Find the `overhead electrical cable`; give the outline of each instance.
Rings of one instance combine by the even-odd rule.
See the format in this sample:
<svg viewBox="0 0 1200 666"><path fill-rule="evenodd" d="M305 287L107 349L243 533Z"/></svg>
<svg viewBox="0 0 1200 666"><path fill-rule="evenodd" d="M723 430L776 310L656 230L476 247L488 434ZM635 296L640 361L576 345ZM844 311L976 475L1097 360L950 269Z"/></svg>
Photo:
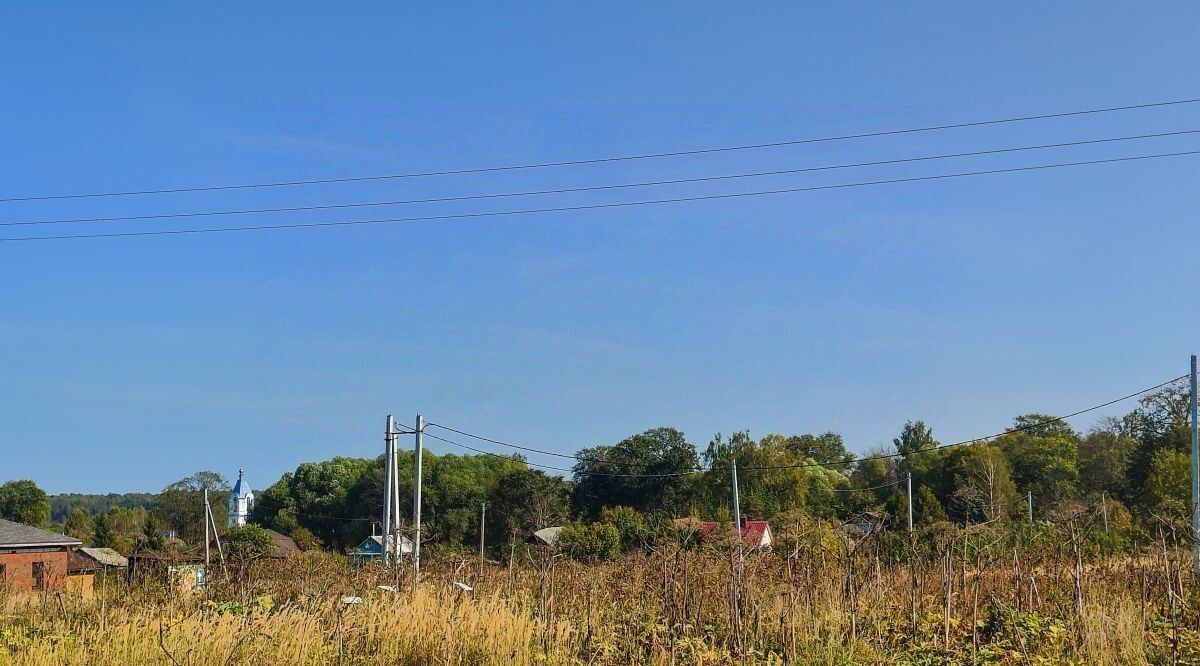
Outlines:
<svg viewBox="0 0 1200 666"><path fill-rule="evenodd" d="M632 207L743 198L916 182L944 180L968 177L1044 170L1198 155L1200 150L1027 166L858 182L672 198L540 208L380 219L201 228L56 235L46 236L0 237L0 242L15 242L202 234L295 229L328 228L425 221L468 219Z"/></svg>
<svg viewBox="0 0 1200 666"><path fill-rule="evenodd" d="M1057 423L1131 399L1167 386L1190 376L1185 374L1144 389L1060 416L1012 428L993 434L935 446L915 453L952 448L989 441L1002 436L1030 431L1048 425ZM432 426L486 442L529 452L574 459L583 462L599 462L612 465L637 464L611 460L600 460L558 453L483 436L428 421L427 426ZM901 452L860 457L845 461L823 463L817 462L782 465L754 466L739 466L737 471L776 470L818 467L840 469L866 461L906 457ZM684 472L668 475L673 476L697 472L730 471L730 468L704 467L693 467ZM550 468L562 471L574 471L561 468ZM623 476L640 476L635 474ZM437 438L429 433L425 434Z"/></svg>
<svg viewBox="0 0 1200 666"><path fill-rule="evenodd" d="M0 197L0 203L13 202L132 196L299 186L485 173L572 166L732 152L868 138L1024 122L1125 111L1193 104L1200 102L1200 98L1185 99L994 119L858 133L676 151L635 154L594 158L455 169L422 171L379 175L221 185L67 194Z"/></svg>
<svg viewBox="0 0 1200 666"><path fill-rule="evenodd" d="M1021 152L1198 134L1200 130L1187 130L1015 147L861 162L697 177L550 189L465 195L441 197L279 207L130 215L85 217L24 221L0 221L0 226L28 226L125 221L135 221L260 214L267 214L438 203L563 194L699 183L889 165Z"/></svg>

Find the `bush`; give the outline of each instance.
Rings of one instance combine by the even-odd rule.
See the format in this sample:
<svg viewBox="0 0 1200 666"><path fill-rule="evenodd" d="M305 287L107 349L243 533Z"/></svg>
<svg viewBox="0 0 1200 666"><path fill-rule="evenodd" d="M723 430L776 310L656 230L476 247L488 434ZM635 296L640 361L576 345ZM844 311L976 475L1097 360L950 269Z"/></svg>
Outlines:
<svg viewBox="0 0 1200 666"><path fill-rule="evenodd" d="M614 559L621 553L621 537L617 528L609 523L599 522L588 525L584 524L569 524L564 526L558 537L556 547L573 558L582 561L597 561Z"/></svg>

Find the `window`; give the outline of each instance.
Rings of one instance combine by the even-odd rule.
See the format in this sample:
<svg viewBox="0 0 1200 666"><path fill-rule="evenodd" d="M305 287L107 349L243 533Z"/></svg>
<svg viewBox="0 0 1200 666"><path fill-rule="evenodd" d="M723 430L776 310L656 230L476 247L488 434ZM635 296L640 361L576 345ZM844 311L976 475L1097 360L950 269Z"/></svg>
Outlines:
<svg viewBox="0 0 1200 666"><path fill-rule="evenodd" d="M34 590L41 591L46 589L46 581L45 562L36 561L32 563L32 573L34 586Z"/></svg>

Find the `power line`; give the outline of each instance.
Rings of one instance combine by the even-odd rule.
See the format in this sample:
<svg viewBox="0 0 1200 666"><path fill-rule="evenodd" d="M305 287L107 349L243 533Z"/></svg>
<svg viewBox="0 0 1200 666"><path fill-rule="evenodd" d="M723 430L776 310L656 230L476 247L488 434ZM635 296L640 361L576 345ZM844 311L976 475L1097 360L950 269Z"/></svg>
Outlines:
<svg viewBox="0 0 1200 666"><path fill-rule="evenodd" d="M314 185L498 172L654 159L740 151L898 135L1041 120L1199 103L1200 98L1186 99L996 119L810 138L677 151L637 154L584 159L432 171L411 172L395 174L208 186L32 196L19 196L0 198L0 203L13 202L131 196Z"/></svg>
<svg viewBox="0 0 1200 666"><path fill-rule="evenodd" d="M874 486L859 488L831 489L832 492L854 492L875 490L894 486L902 482L902 479Z"/></svg>
<svg viewBox="0 0 1200 666"><path fill-rule="evenodd" d="M681 472L652 474L639 474L592 472L588 471L578 472L572 469L531 463L518 457L506 456L467 445L430 433L426 432L425 436L480 454L511 461L519 462L527 466L542 469L569 473L579 476L591 476L637 478L662 478L688 476L702 470L693 467Z"/></svg>
<svg viewBox="0 0 1200 666"><path fill-rule="evenodd" d="M204 228L59 235L55 236L0 237L0 242L14 242L60 240L200 234L314 228L344 227L409 222L466 219L631 207L752 197L928 181L944 180L967 177L1043 170L1197 155L1199 150L1028 166L859 182L734 193L623 202L471 213L363 220Z"/></svg>
<svg viewBox="0 0 1200 666"><path fill-rule="evenodd" d="M1167 386L1189 376L1182 375L1177 377L1135 392L1061 416L1048 418L1037 422L1004 430L998 433L940 445L914 453L945 449L979 443L1007 435L1030 431L1048 425L1065 421L1080 415L1101 409ZM759 466L739 466L738 471L776 470L818 467L827 468L842 468L868 461L899 458L907 455L898 453L884 454L854 458L848 461L827 463L817 462L783 465ZM430 422L426 426L434 426L483 441L530 452L573 459L583 462L597 462L616 465L629 464L618 461L591 459L548 451L482 436ZM707 467L691 467L687 472L665 475L610 474L610 476L679 476L696 472L728 472L728 468ZM471 450L504 458L508 457L476 449ZM573 472L573 470L546 466L550 469ZM447 441L432 434L426 432L428 436ZM469 449L466 445L449 442Z"/></svg>
<svg viewBox="0 0 1200 666"><path fill-rule="evenodd" d="M25 226L124 221L135 221L298 212L453 202L575 193L697 183L825 171L1011 153L1198 134L1196 129L1065 142L913 157L797 168L685 178L551 189L425 198L282 207L222 210L218 211L188 211L175 213L69 218L44 220L0 222L0 226Z"/></svg>

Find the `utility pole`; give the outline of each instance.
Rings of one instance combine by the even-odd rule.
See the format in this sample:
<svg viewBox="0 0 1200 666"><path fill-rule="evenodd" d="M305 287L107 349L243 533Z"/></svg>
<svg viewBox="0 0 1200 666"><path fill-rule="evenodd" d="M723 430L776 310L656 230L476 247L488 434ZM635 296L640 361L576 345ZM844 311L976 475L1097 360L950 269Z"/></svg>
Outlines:
<svg viewBox="0 0 1200 666"><path fill-rule="evenodd" d="M1190 372L1191 440L1192 486L1192 525L1193 547L1193 571L1200 576L1200 426L1198 422L1197 368L1197 357L1194 353L1191 357Z"/></svg>
<svg viewBox="0 0 1200 666"><path fill-rule="evenodd" d="M383 561L385 565L389 564L392 556L391 551L390 536L392 532L392 522L393 518L392 507L395 490L393 483L393 473L395 465L394 452L394 437L393 416L389 414L386 418L385 435L385 481L382 531Z"/></svg>
<svg viewBox="0 0 1200 666"><path fill-rule="evenodd" d="M1033 511L1032 492L1027 490L1027 501L1028 519L1031 525L1033 522Z"/></svg>
<svg viewBox="0 0 1200 666"><path fill-rule="evenodd" d="M910 471L907 475L907 527L910 534L913 532L913 507L912 484L912 475Z"/></svg>
<svg viewBox="0 0 1200 666"><path fill-rule="evenodd" d="M739 495L736 458L731 465L733 509L735 524L735 529L738 539L741 540L741 534L742 524L739 499Z"/></svg>
<svg viewBox="0 0 1200 666"><path fill-rule="evenodd" d="M206 574L207 576L207 570L210 563L210 548L209 543L211 538L210 534L209 517L209 503L208 488L205 486L203 493L205 508L205 515L204 519L205 535L204 550L205 556Z"/></svg>
<svg viewBox="0 0 1200 666"><path fill-rule="evenodd" d="M481 505L480 532L479 557L479 575L481 580L484 572L485 558L485 520L487 504L485 500Z"/></svg>
<svg viewBox="0 0 1200 666"><path fill-rule="evenodd" d="M420 571L421 521L422 473L422 458L423 432L425 423L422 415L416 415L415 434L414 459L414 495L413 518L414 533L413 546L413 568L415 585L419 577Z"/></svg>

